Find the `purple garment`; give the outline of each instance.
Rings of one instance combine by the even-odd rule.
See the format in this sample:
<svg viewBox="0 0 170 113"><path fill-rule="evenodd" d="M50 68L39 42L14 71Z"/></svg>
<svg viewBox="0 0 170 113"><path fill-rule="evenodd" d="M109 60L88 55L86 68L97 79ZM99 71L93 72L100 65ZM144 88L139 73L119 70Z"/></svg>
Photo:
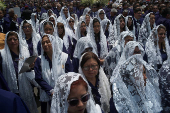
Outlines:
<svg viewBox="0 0 170 113"><path fill-rule="evenodd" d="M0 27L0 31L1 33L5 33L6 34L9 30L10 32L10 21L7 17L3 17L1 21L0 19L0 24L2 27L2 28ZM1 29L3 28L3 30Z"/></svg>
<svg viewBox="0 0 170 113"><path fill-rule="evenodd" d="M5 91L10 91L10 90L6 81L4 78L3 74L0 72L0 89L7 90Z"/></svg>
<svg viewBox="0 0 170 113"><path fill-rule="evenodd" d="M78 73L79 63L79 59L78 58L74 58L74 56L72 60L73 68L73 72L74 72Z"/></svg>
<svg viewBox="0 0 170 113"><path fill-rule="evenodd" d="M116 17L116 14L115 16L111 16L110 13L105 15L107 16L107 17L111 22L113 26L114 22L114 21Z"/></svg>
<svg viewBox="0 0 170 113"><path fill-rule="evenodd" d="M33 49L32 36L30 39L26 40L26 41L28 45L28 49L31 57L33 54Z"/></svg>

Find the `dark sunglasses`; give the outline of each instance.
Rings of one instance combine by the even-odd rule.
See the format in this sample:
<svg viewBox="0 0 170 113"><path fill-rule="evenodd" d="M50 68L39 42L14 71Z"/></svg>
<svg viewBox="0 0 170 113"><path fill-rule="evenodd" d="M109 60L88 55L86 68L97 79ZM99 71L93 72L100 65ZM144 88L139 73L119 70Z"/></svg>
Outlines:
<svg viewBox="0 0 170 113"><path fill-rule="evenodd" d="M75 106L79 104L79 99L71 99L69 100L68 101L69 105L71 106ZM88 101L90 97L90 94L89 93L85 94L85 95L81 97L81 101L84 103Z"/></svg>
<svg viewBox="0 0 170 113"><path fill-rule="evenodd" d="M69 21L70 24L71 22L74 23L74 21Z"/></svg>

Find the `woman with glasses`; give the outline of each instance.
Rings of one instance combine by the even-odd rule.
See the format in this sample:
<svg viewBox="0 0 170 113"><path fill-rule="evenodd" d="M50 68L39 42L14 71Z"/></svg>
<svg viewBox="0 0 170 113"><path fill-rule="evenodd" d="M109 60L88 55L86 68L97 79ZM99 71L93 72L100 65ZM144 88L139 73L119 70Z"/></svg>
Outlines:
<svg viewBox="0 0 170 113"><path fill-rule="evenodd" d="M100 108L99 105L95 104L92 98L93 98L91 94L91 89L88 84L86 80L83 78L81 74L75 73L68 73L60 76L57 81L54 90L54 94L52 100L51 109L51 113L102 113Z"/></svg>
<svg viewBox="0 0 170 113"><path fill-rule="evenodd" d="M20 42L28 48L30 55L30 56L34 56L32 55L36 56L38 55L37 46L40 39L40 38L39 34L37 34L32 24L31 20L26 20L22 21L20 28L19 34L21 38Z"/></svg>
<svg viewBox="0 0 170 113"><path fill-rule="evenodd" d="M35 63L35 68L34 66L35 74L35 79L37 83L41 86L40 97L41 105L41 109L42 113L49 113L49 110L51 98L54 92L54 87L56 82L55 82L61 74L69 72L73 71L72 70L72 66L68 55L67 54L62 52L58 46L60 45L58 43L54 36L46 34L46 35L43 36L41 42L41 58L38 57Z"/></svg>
<svg viewBox="0 0 170 113"><path fill-rule="evenodd" d="M107 19L105 12L103 9L99 9L97 13L97 17L100 22L104 19Z"/></svg>
<svg viewBox="0 0 170 113"><path fill-rule="evenodd" d="M97 55L92 52L86 52L81 56L79 64L79 73L83 75L86 79L87 80L90 87L91 87L91 91L96 104L99 104L104 112L107 113L111 110L110 109L109 101L111 97L110 85L108 80L104 72L102 67L100 65L100 61L97 56Z"/></svg>
<svg viewBox="0 0 170 113"><path fill-rule="evenodd" d="M37 18L37 14L36 13L32 13L31 16L31 21L34 28L37 34L38 32L39 34L39 20Z"/></svg>
<svg viewBox="0 0 170 113"><path fill-rule="evenodd" d="M38 86L36 82L35 81L35 75L34 71L30 70L26 72L22 73L19 73L23 65L26 58L30 57L30 53L28 49L28 46L21 43L22 37L19 37L18 33L11 31L7 33L5 39L5 46L3 50L1 51L0 60L0 69L11 91L12 92L20 96L22 99L26 104L31 113L37 113L37 107L34 96L33 89L32 85ZM31 64L34 65L34 64L35 63ZM31 68L31 65L30 66Z"/></svg>

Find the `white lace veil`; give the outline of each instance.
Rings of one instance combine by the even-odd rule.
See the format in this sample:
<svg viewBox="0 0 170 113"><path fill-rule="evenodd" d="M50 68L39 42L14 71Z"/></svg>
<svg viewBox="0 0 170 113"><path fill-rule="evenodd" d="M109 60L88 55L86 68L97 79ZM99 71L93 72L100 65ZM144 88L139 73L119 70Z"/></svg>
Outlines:
<svg viewBox="0 0 170 113"><path fill-rule="evenodd" d="M52 15L46 20L51 21L48 19L53 18L55 22L55 24L54 28L56 28L57 24L57 20L55 16L53 15Z"/></svg>
<svg viewBox="0 0 170 113"><path fill-rule="evenodd" d="M76 58L80 59L80 58L82 54L82 51L83 53L85 49L89 47L92 47L93 48L93 46L89 37L83 37L81 38L80 38L77 42L74 52L73 57ZM96 54L96 51L93 49L92 52Z"/></svg>
<svg viewBox="0 0 170 113"><path fill-rule="evenodd" d="M49 14L48 16L49 11L51 11L53 16L54 15L55 15L53 11L50 9L47 11L47 20L49 18Z"/></svg>
<svg viewBox="0 0 170 113"><path fill-rule="evenodd" d="M78 40L81 38L81 26L82 22L86 22L84 21L79 21L78 26L77 24L77 28L75 32L75 39Z"/></svg>
<svg viewBox="0 0 170 113"><path fill-rule="evenodd" d="M162 64L162 62L163 64L162 59L158 43L159 41L158 33L157 31L159 27L160 26L164 26L161 24L152 29L152 32L150 34L146 43L146 47L145 49L148 59L148 63L154 67L156 70L157 68L157 64ZM164 40L165 42L166 52L169 59L170 54L169 51L170 51L169 42L167 36L167 34ZM156 41L156 46L155 44Z"/></svg>
<svg viewBox="0 0 170 113"><path fill-rule="evenodd" d="M145 17L141 26L140 31L139 29L139 34L138 38L139 42L143 43L143 39L144 40L146 41L144 42L145 44L151 32L150 21L150 14L153 13L153 12L150 13L148 13ZM156 24L154 23L153 27L156 27Z"/></svg>
<svg viewBox="0 0 170 113"><path fill-rule="evenodd" d="M19 85L17 85L17 81L16 74L12 58L9 47L8 46L7 41L7 37L9 33L9 31L6 35L5 40L5 46L3 50L1 51L2 59L2 66L3 72L4 77L7 82L10 89L13 93L19 93L20 95L20 96L26 104L31 112L33 113L37 113L37 108L36 104L32 90L33 90L31 84L29 80L29 78L34 77L35 79L35 73L33 71L29 72L27 72L19 74L18 75L18 81ZM27 47L21 43L21 37L20 39L18 33L14 32L18 35L19 43L19 56L18 69L17 73L19 73L20 70L26 58L27 58L31 55L29 55L29 51Z"/></svg>
<svg viewBox="0 0 170 113"><path fill-rule="evenodd" d="M100 27L100 47L101 45L100 56L98 57L102 58L106 57L107 53L108 55L108 51L106 37L104 34L102 27ZM94 35L93 21L90 22L90 27L87 35L91 38L91 41L93 45L95 51L97 52L98 50L97 51L97 46Z"/></svg>
<svg viewBox="0 0 170 113"><path fill-rule="evenodd" d="M66 19L68 18L66 18L64 13L63 12L64 8L67 8L68 10L68 17L70 17L69 9L65 6L63 6L60 12L60 16L58 17L57 22L60 22L64 24L65 26L66 24Z"/></svg>
<svg viewBox="0 0 170 113"><path fill-rule="evenodd" d="M36 17L36 23L35 20L36 13L32 13L31 16L31 21L33 25L33 27L34 27L36 32L39 33L39 21Z"/></svg>
<svg viewBox="0 0 170 113"><path fill-rule="evenodd" d="M107 77L106 78L106 74L104 72L102 67L100 65L99 72L99 91L98 89L100 96L101 94L100 103L101 101L101 105L102 111L103 109L105 113L108 113L110 110L110 106L109 102L111 97L110 84ZM86 79L86 78L82 70L81 65L82 60L83 56L87 53L84 53L81 57L79 63L79 73L82 74L85 79Z"/></svg>
<svg viewBox="0 0 170 113"><path fill-rule="evenodd" d="M90 11L92 10L88 7L87 6L84 10L82 15L79 20L80 21L84 20L85 16L86 16L86 13L87 15L89 11Z"/></svg>
<svg viewBox="0 0 170 113"><path fill-rule="evenodd" d="M79 77L82 77L84 81L88 84L88 82L83 78L81 74L70 72L71 73L67 73L60 76L56 82L55 89L54 87L54 92L52 100L51 109L51 113L67 113L69 105L67 99L69 95L70 91L71 84L75 81L79 79ZM99 107L97 108L93 100L92 94L91 93L91 89L89 85L88 86L88 92L89 92L91 96L87 103L86 107L87 113L101 113L101 109Z"/></svg>
<svg viewBox="0 0 170 113"><path fill-rule="evenodd" d="M162 108L161 105L161 101L159 88L158 77L157 72L148 64L143 60L141 54L136 54L127 59L128 60L121 65L117 66L115 70L114 70L111 78L110 81L112 84L113 96L113 100L116 108L118 112L122 113L126 112L133 113L143 113L141 112L150 113L156 113L161 112ZM144 84L143 70L143 66L145 67L146 71L146 78L147 76L146 83L146 87Z"/></svg>
<svg viewBox="0 0 170 113"><path fill-rule="evenodd" d="M33 55L38 56L37 47L37 45L40 39L41 38L39 34L37 34L35 30L33 25L32 24L31 20L24 20L31 25L33 31L32 32L32 36L33 50ZM23 30L23 25L24 21L22 21L20 26L19 33L21 40L20 38L20 43L21 43L27 47L28 49L28 43L27 45L25 34Z"/></svg>
<svg viewBox="0 0 170 113"><path fill-rule="evenodd" d="M52 52L53 50L52 59L52 69L50 69L49 63L45 57L44 55L44 51L41 44L41 63L42 73L42 77L50 86L54 88L55 84L55 82L58 78L60 75L64 73L62 70L62 60L61 62L62 56L61 58L62 53L58 46L60 45L58 43L54 36L47 34L43 34L48 36L50 41L52 45ZM41 90L40 99L40 101L46 102L50 100L50 98L44 90ZM42 43L42 40L41 41Z"/></svg>
<svg viewBox="0 0 170 113"><path fill-rule="evenodd" d="M125 17L125 21L126 29L130 31L128 27L127 28L128 19L131 18L133 23L133 30L131 31L135 36L135 28L134 21L132 16L129 15Z"/></svg>
<svg viewBox="0 0 170 113"><path fill-rule="evenodd" d="M99 15L99 14L102 10L104 13L104 19L107 19L105 11L103 9L99 9L97 13L97 17L100 22L102 21Z"/></svg>

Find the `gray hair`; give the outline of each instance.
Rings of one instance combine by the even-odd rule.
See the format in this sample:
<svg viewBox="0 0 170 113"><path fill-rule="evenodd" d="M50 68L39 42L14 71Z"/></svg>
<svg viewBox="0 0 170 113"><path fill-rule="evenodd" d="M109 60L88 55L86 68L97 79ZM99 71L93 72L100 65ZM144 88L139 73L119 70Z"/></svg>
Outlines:
<svg viewBox="0 0 170 113"><path fill-rule="evenodd" d="M8 11L9 14L11 12L15 10L12 8L11 7Z"/></svg>
<svg viewBox="0 0 170 113"><path fill-rule="evenodd" d="M112 7L111 12L113 12L117 13L117 9L113 8Z"/></svg>

